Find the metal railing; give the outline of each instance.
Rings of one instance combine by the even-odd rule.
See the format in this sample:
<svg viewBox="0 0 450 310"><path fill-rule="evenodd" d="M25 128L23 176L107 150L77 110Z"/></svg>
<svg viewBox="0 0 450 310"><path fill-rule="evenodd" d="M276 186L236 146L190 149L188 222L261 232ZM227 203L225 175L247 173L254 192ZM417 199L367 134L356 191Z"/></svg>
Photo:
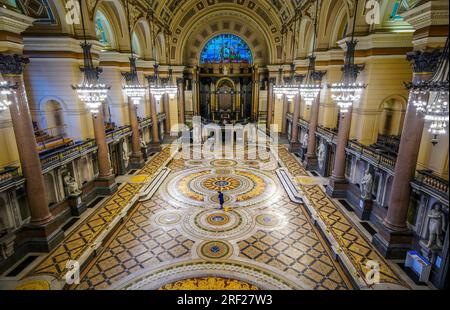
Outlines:
<svg viewBox="0 0 450 310"><path fill-rule="evenodd" d="M360 153L361 156L371 160L374 162L379 164L393 171L394 171L396 163L396 157L378 152L371 147L367 147L356 141L349 141L347 147L357 153Z"/></svg>
<svg viewBox="0 0 450 310"><path fill-rule="evenodd" d="M0 171L0 186L5 184L19 177L18 171L18 167L6 167L1 170Z"/></svg>
<svg viewBox="0 0 450 310"><path fill-rule="evenodd" d="M56 151L51 153L45 154L40 156L41 164L43 169L68 160L76 157L80 155L85 153L87 150L95 148L96 144L94 139L90 139L82 142L77 142L73 145Z"/></svg>
<svg viewBox="0 0 450 310"><path fill-rule="evenodd" d="M449 181L442 178L434 174L433 173L432 171L428 170L418 170L416 174L416 182L422 186L424 186L435 192L439 194L447 195L448 197L449 191Z"/></svg>

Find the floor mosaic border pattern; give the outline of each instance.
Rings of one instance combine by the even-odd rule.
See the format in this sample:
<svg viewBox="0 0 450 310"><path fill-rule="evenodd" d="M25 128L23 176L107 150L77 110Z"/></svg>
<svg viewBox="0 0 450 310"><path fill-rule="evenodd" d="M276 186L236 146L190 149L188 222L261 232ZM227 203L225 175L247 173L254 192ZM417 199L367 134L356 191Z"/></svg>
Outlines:
<svg viewBox="0 0 450 310"><path fill-rule="evenodd" d="M313 206L317 213L328 228L330 232L341 247L358 272L358 276L365 281L366 275L371 269L368 264L369 260L375 262L379 265L380 275L380 284L387 283L408 287L405 284L382 257L354 226L350 221L326 194L319 185L300 185L300 188ZM368 284L369 288L372 285Z"/></svg>
<svg viewBox="0 0 450 310"><path fill-rule="evenodd" d="M70 260L77 260L92 244L96 237L100 235L112 220L118 216L122 211L137 195L144 185L144 183L125 183L123 186L100 206L80 224L52 251L47 256L31 273L33 276L42 274L51 275L61 278L66 267L66 263ZM138 172L138 175L142 176L146 175L145 181L149 180L171 156L171 147L165 147L162 151L157 154L146 163L145 167Z"/></svg>
<svg viewBox="0 0 450 310"><path fill-rule="evenodd" d="M56 276L61 276L66 267L66 263L70 260L77 260L92 244L95 239L108 225L116 216L120 214L125 206L132 200L144 184L135 183L131 184L127 183L118 190L115 194L99 207L99 209L84 221L71 233L63 240L61 244L52 251L34 270L33 275L44 274L48 274Z"/></svg>

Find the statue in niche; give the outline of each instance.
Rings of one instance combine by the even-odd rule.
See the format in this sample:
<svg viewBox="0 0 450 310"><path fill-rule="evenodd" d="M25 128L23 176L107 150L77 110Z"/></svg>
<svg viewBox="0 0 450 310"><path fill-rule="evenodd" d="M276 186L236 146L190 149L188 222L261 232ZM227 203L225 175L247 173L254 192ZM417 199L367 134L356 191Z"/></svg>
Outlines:
<svg viewBox="0 0 450 310"><path fill-rule="evenodd" d="M360 184L361 198L364 200L370 200L371 198L371 194L373 183L373 177L371 173L370 172L370 167L367 167L367 168L363 177L361 180Z"/></svg>
<svg viewBox="0 0 450 310"><path fill-rule="evenodd" d="M140 147L146 149L147 147L147 145L143 139L141 137L140 142Z"/></svg>
<svg viewBox="0 0 450 310"><path fill-rule="evenodd" d="M127 167L129 163L128 146L127 142L124 140L122 144L122 158L124 162L125 167Z"/></svg>
<svg viewBox="0 0 450 310"><path fill-rule="evenodd" d="M436 204L433 208L429 210L427 216L429 219L428 227L429 237L427 242L426 247L430 249L442 249L442 237L446 230L446 222L445 215L440 204Z"/></svg>
<svg viewBox="0 0 450 310"><path fill-rule="evenodd" d="M78 183L76 181L71 175L69 171L64 177L64 184L69 196L77 196L81 195L82 192L79 189Z"/></svg>
<svg viewBox="0 0 450 310"><path fill-rule="evenodd" d="M303 148L306 149L308 148L308 141L309 137L308 133L305 133L303 136L302 141L301 143Z"/></svg>
<svg viewBox="0 0 450 310"><path fill-rule="evenodd" d="M325 149L325 145L324 145L323 141L322 141L319 147L318 152L318 164L320 169L323 169L323 167L325 160L326 153Z"/></svg>

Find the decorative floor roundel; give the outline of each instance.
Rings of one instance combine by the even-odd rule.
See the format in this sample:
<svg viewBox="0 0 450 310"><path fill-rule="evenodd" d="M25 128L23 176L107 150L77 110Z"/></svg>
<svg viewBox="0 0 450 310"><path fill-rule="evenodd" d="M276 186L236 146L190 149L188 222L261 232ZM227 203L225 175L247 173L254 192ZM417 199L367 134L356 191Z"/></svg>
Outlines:
<svg viewBox="0 0 450 310"><path fill-rule="evenodd" d="M224 259L229 257L232 253L232 247L228 242L220 241L209 241L201 244L198 249L198 255L203 258L206 259Z"/></svg>
<svg viewBox="0 0 450 310"><path fill-rule="evenodd" d="M183 231L188 235L196 239L229 240L243 238L249 234L255 225L252 219L251 214L243 209L228 211L229 212L213 209L209 209L209 210L190 212L183 218L182 225Z"/></svg>
<svg viewBox="0 0 450 310"><path fill-rule="evenodd" d="M276 182L272 178L261 172L256 170L242 169L238 167L231 168L223 168L235 165L237 161L221 159L209 161L212 166L217 165L221 168L208 167L198 168L181 171L173 175L161 188L161 195L167 201L179 207L196 207L205 208L218 207L218 191L222 191L225 196L225 204L229 207L234 208L255 206L261 203L270 203L270 200L276 198L277 188Z"/></svg>

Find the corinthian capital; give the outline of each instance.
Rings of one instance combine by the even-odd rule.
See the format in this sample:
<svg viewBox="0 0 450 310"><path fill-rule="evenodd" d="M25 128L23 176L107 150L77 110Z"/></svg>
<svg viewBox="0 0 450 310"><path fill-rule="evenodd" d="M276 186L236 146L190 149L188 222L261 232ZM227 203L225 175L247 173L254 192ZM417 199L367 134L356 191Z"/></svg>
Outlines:
<svg viewBox="0 0 450 310"><path fill-rule="evenodd" d="M8 74L19 75L23 73L24 65L29 63L29 59L27 58L17 54L11 55L0 54L0 73L8 75Z"/></svg>
<svg viewBox="0 0 450 310"><path fill-rule="evenodd" d="M431 73L436 70L441 53L439 50L435 50L431 52L414 51L407 54L407 60L411 62L413 69L414 73Z"/></svg>

